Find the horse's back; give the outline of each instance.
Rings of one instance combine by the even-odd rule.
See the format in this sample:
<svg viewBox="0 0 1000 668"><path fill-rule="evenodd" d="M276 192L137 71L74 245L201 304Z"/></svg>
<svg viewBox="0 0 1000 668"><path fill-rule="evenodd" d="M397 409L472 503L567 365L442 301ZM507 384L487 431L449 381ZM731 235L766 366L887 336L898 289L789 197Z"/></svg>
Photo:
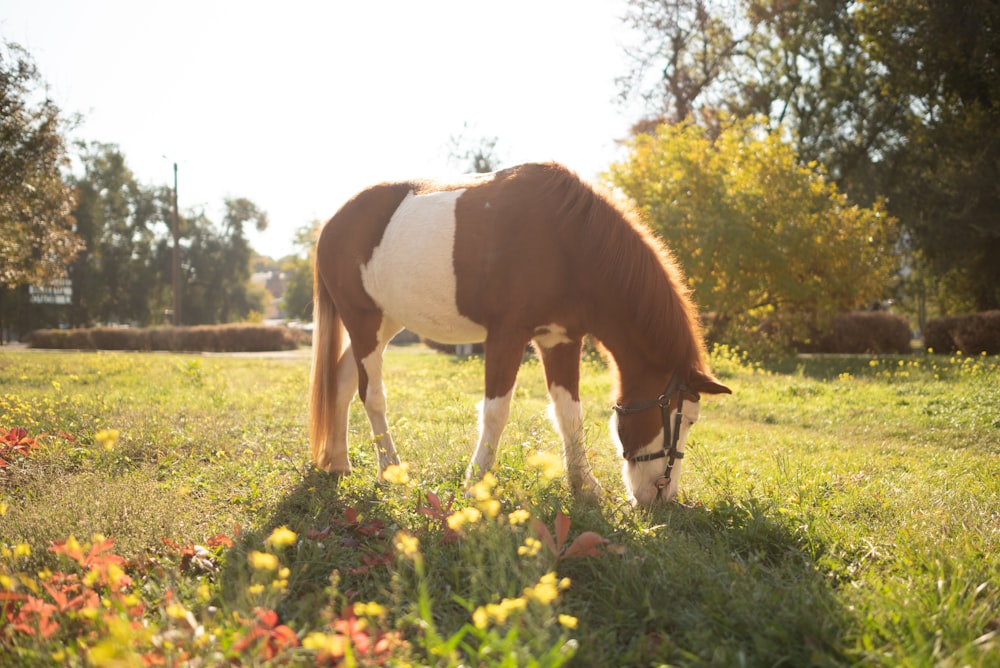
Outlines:
<svg viewBox="0 0 1000 668"><path fill-rule="evenodd" d="M547 165L529 165L471 178L456 183L406 182L373 186L353 197L325 226L318 245L317 266L328 288L342 292L334 301L370 299L384 314L411 330L436 340L453 343L483 341L490 327L523 319L525 328L553 322L554 311L565 309L572 287L565 242L559 238L550 194L534 175L552 170Z"/></svg>

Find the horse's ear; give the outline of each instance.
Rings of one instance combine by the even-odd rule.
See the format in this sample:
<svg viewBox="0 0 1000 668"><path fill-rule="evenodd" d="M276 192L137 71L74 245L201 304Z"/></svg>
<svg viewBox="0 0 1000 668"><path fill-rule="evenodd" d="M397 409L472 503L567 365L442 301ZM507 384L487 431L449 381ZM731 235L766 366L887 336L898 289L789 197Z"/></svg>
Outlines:
<svg viewBox="0 0 1000 668"><path fill-rule="evenodd" d="M731 389L724 385L709 373L697 370L693 370L689 381L689 385L693 391L703 394L732 394Z"/></svg>

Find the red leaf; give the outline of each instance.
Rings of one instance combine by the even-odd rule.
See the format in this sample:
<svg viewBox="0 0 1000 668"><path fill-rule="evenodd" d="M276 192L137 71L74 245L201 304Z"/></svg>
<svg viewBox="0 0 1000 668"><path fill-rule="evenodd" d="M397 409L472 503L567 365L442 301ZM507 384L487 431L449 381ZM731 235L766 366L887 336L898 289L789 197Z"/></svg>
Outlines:
<svg viewBox="0 0 1000 668"><path fill-rule="evenodd" d="M553 556L558 557L559 552L550 532L545 524L541 520L533 519L531 525L533 532L537 535L539 540L552 552Z"/></svg>
<svg viewBox="0 0 1000 668"><path fill-rule="evenodd" d="M610 542L595 532L589 531L585 531L578 536L562 553L563 558L590 556L600 556L604 553L602 548Z"/></svg>
<svg viewBox="0 0 1000 668"><path fill-rule="evenodd" d="M554 525L556 532L556 543L557 551L560 551L565 543L568 535L571 521L570 518L561 511L556 514Z"/></svg>
<svg viewBox="0 0 1000 668"><path fill-rule="evenodd" d="M207 540L207 546L212 548L221 547L230 548L234 546L233 540L225 534L219 533Z"/></svg>

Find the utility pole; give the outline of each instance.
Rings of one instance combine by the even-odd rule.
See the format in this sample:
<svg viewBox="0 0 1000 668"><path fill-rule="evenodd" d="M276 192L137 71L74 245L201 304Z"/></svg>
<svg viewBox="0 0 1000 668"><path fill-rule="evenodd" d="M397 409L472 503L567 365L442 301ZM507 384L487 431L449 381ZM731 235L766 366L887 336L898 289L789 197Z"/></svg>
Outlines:
<svg viewBox="0 0 1000 668"><path fill-rule="evenodd" d="M173 242L172 263L173 320L173 326L180 326L182 321L181 316L181 285L180 281L181 265L180 260L178 206L178 167L175 161L173 167L174 180L173 195L173 206L172 229Z"/></svg>

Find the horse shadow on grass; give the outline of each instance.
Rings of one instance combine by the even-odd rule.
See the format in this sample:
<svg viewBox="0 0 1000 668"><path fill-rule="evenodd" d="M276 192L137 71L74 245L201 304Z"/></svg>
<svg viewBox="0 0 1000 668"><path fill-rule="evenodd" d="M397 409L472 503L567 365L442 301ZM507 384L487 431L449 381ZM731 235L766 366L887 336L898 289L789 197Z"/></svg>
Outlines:
<svg viewBox="0 0 1000 668"><path fill-rule="evenodd" d="M565 560L559 568L575 582L566 601L587 629L575 661L582 665L792 665L840 665L846 661L842 638L848 613L836 598L836 577L824 572L817 560L823 549L807 539L800 528L771 502L748 496L717 501L711 506L674 504L643 512L622 506L590 526L578 526L575 530L591 529L626 547L623 555L613 558ZM586 504L572 509L582 518L597 519Z"/></svg>
<svg viewBox="0 0 1000 668"><path fill-rule="evenodd" d="M560 502L572 521L570 539L590 529L625 549L601 556L564 559L554 565L560 576L572 579L559 611L579 618L574 635L580 643L572 665L834 665L848 661L842 639L848 614L836 597L836 578L821 567L822 547L772 502L749 495L718 500L709 506L672 503L650 511L573 499L564 489L547 499L553 503L551 516L541 518L549 527ZM224 576L226 595L239 600L257 575L247 565L246 553L267 548L265 540L275 527L286 526L297 532L299 542L276 552L293 573L286 591L272 601L283 622L306 626L316 623L317 610L327 608L334 616L354 601L383 601L394 605L392 580L399 563L392 546L396 528L381 504L401 502L398 493L386 494L383 487L353 477L339 481L324 473L310 469L257 527L243 533L233 551L236 557ZM425 503L424 490L414 490L412 499L401 501L414 508ZM415 512L407 528L427 526L433 521ZM421 542L421 550L445 549Z"/></svg>

